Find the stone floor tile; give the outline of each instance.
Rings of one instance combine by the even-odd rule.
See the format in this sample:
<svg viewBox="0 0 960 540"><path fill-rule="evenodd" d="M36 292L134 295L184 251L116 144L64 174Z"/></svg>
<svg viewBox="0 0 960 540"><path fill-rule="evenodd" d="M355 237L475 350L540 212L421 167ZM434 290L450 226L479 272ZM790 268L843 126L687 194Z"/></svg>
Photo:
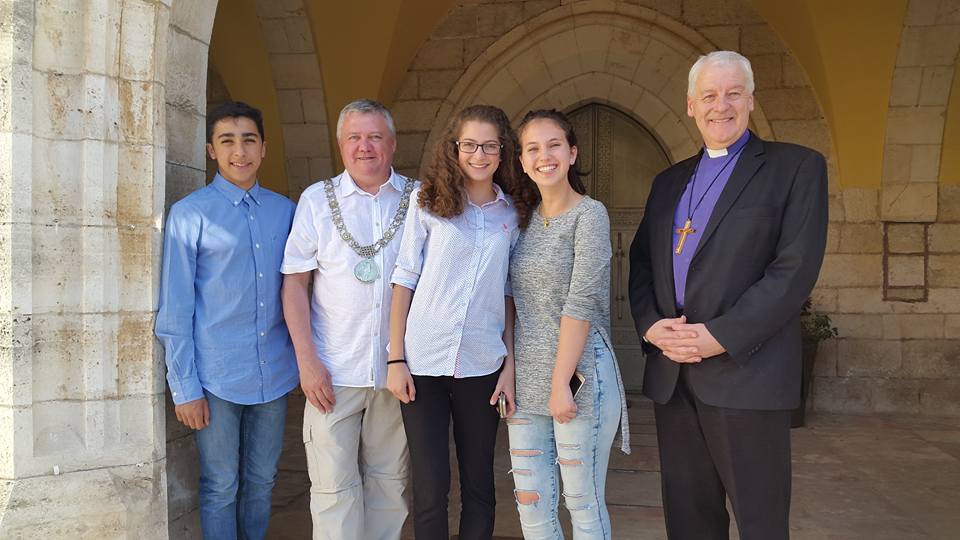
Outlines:
<svg viewBox="0 0 960 540"><path fill-rule="evenodd" d="M302 496L309 491L310 487L309 477L305 471L279 470L278 476L273 493L273 506L283 508L287 507L298 497Z"/></svg>
<svg viewBox="0 0 960 540"><path fill-rule="evenodd" d="M630 425L631 438L632 438L638 435L647 435L656 434L656 426L652 423L635 423L631 422Z"/></svg>
<svg viewBox="0 0 960 540"><path fill-rule="evenodd" d="M631 447L635 447L639 446L646 447L657 447L656 437L655 433L645 434L641 433L635 434L631 433Z"/></svg>
<svg viewBox="0 0 960 540"><path fill-rule="evenodd" d="M311 538L312 524L309 507L309 493L304 493L282 506L278 506L276 499L274 501L274 508L269 527L267 537L271 540L294 540L307 539Z"/></svg>
<svg viewBox="0 0 960 540"><path fill-rule="evenodd" d="M930 443L934 446L938 448L945 453L949 454L959 461L960 461L960 443L945 443L938 442L934 443Z"/></svg>
<svg viewBox="0 0 960 540"><path fill-rule="evenodd" d="M794 471L791 522L793 528L798 531L816 531L822 539L829 536L848 538L927 538L913 518L903 512L880 492L871 480L860 476L854 471L845 466L824 466L829 472L821 470L812 475L803 470Z"/></svg>
<svg viewBox="0 0 960 540"><path fill-rule="evenodd" d="M666 531L664 525L662 507L644 507L611 505L608 507L611 518L612 537L617 539L646 540L666 540Z"/></svg>
<svg viewBox="0 0 960 540"><path fill-rule="evenodd" d="M631 446L631 454L625 454L615 447L611 452L609 466L612 469L639 471L659 471L659 456L657 447L653 446Z"/></svg>
<svg viewBox="0 0 960 540"><path fill-rule="evenodd" d="M916 431L917 435L925 441L930 442L955 443L960 445L960 430L931 430L921 429Z"/></svg>
<svg viewBox="0 0 960 540"><path fill-rule="evenodd" d="M811 415L807 427L792 431L793 457L793 492L790 536L796 540L869 539L873 540L960 539L960 459L960 419L920 418L912 416L840 415L819 413ZM659 463L651 401L631 395L632 455L625 455L613 449L606 487L614 539L620 540L665 539L659 480ZM304 539L310 538L309 487L300 433L303 406L301 396L292 398L284 449L274 501L274 511L268 536L269 540ZM522 537L514 500L506 428L501 424L495 458L497 509L495 540L514 540ZM459 521L459 495L455 459L451 458L450 526L453 534ZM561 502L560 518L569 539L569 516ZM401 538L413 540L412 522L408 519ZM735 522L731 522L731 538L738 538Z"/></svg>
<svg viewBox="0 0 960 540"><path fill-rule="evenodd" d="M614 470L609 472L607 476L606 499L609 504L615 504L623 506L661 507L660 474L657 472L646 472L618 471Z"/></svg>

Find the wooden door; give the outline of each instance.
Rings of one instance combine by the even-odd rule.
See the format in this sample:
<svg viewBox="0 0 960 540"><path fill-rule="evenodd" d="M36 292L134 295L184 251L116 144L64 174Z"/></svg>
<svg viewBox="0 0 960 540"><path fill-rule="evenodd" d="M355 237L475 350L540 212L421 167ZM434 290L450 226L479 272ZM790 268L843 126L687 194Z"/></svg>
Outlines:
<svg viewBox="0 0 960 540"><path fill-rule="evenodd" d="M670 165L669 158L658 141L646 127L627 115L609 106L593 103L581 107L568 114L578 138L581 170L587 172L584 181L591 196L605 204L610 215L613 256L611 263L611 300L610 310L613 343L627 390L639 391L642 383L644 360L630 311L628 292L629 264L629 249L643 213L654 176Z"/></svg>

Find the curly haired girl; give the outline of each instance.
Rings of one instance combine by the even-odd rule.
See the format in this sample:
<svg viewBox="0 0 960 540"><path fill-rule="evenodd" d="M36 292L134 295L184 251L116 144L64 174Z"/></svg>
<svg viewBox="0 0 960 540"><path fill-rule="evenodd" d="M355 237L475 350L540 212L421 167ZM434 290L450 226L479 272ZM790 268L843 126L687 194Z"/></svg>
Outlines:
<svg viewBox="0 0 960 540"><path fill-rule="evenodd" d="M391 309L391 335L387 386L400 401L411 458L414 485L414 526L417 539L448 539L447 501L450 484L448 429L452 416L460 475L462 506L459 539L491 539L494 527L495 507L493 460L498 422L497 404L502 393L505 401L504 414L508 416L514 412L513 305L508 278L509 256L518 236L518 209L510 195L515 184L516 148L507 116L497 107L478 105L466 108L455 116L438 142L432 160L407 218L393 279L394 288Z"/></svg>

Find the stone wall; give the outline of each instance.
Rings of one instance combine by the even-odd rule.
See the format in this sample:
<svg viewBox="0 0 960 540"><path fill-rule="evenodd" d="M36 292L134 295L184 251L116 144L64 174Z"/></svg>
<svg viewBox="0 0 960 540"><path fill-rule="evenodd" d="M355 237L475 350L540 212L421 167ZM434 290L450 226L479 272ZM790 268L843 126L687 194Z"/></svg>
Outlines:
<svg viewBox="0 0 960 540"><path fill-rule="evenodd" d="M812 403L820 410L848 412L897 412L960 415L960 279L959 226L960 187L937 184L944 116L960 40L958 0L910 1L891 95L881 188L840 188L834 151L826 121L805 73L772 29L744 1L698 0L497 0L481 0L456 6L421 47L398 92L394 106L400 137L397 164L406 174L417 174L428 160L434 140L452 113L473 102L488 102L503 107L515 120L529 108L546 106L568 111L589 100L613 105L649 127L675 162L693 153L699 144L695 128L685 114L686 71L699 53L721 48L738 50L750 58L755 69L757 106L751 127L765 138L804 144L828 156L831 224L826 260L814 297L815 307L832 315L841 337L823 344Z"/></svg>
<svg viewBox="0 0 960 540"><path fill-rule="evenodd" d="M332 176L331 145L321 73L313 36L303 0L290 0L283 2L272 0L257 0L256 7L272 68L282 129L290 198L296 202L303 190L318 179Z"/></svg>
<svg viewBox="0 0 960 540"><path fill-rule="evenodd" d="M135 534L140 538L166 538L167 512L162 370L159 351L151 332L155 306L164 180L164 55L170 11L169 2L147 0L47 1L12 0L0 4L0 285L0 538L117 538Z"/></svg>
<svg viewBox="0 0 960 540"><path fill-rule="evenodd" d="M153 335L164 207L205 183L204 126L208 49L217 0L10 0L0 3L0 538L198 538L196 507L196 454L189 432L165 413L162 352ZM568 109L591 100L616 106L651 128L675 160L696 149L696 132L683 113L684 71L697 53L716 48L739 49L752 58L758 77L754 128L763 136L805 144L823 151L831 160L831 228L826 263L815 294L815 305L832 316L842 335L822 345L813 401L818 410L960 415L960 186L938 183L944 115L960 49L960 0L910 0L891 92L882 176L876 188L839 188L829 131L801 67L745 0L481 0L456 6L420 49L397 95L394 110L401 133L397 167L413 175L428 156L431 139L454 110L473 100L504 104L514 117L533 105ZM304 24L303 0L257 1L257 12L268 41L286 141L292 197L312 179L330 174L330 143L313 40Z"/></svg>
<svg viewBox="0 0 960 540"><path fill-rule="evenodd" d="M675 161L696 152L699 135L685 111L686 71L700 53L721 48L739 49L752 59L756 73L758 109L753 116L753 128L763 137L798 141L832 156L829 132L819 106L801 68L765 22L744 1L676 0L619 1L605 0L496 0L463 3L451 11L421 48L397 92L394 108L401 137L397 166L412 175L429 157L433 140L453 112L473 102L493 103L504 108L515 120L529 108L546 106L569 110L590 100L613 105L649 127Z"/></svg>
<svg viewBox="0 0 960 540"><path fill-rule="evenodd" d="M945 113L960 48L960 0L910 0L893 77L888 113L880 189L845 189L833 202L828 253L817 291L817 307L831 314L841 338L822 345L815 385L815 405L817 409L852 412L900 412L960 416L960 187L938 183Z"/></svg>
<svg viewBox="0 0 960 540"><path fill-rule="evenodd" d="M331 144L321 75L311 27L303 0L291 0L287 2L276 2L272 0L258 0L255 5L260 28L272 72L270 78L276 92L287 177L284 181L285 188L277 188L296 202L304 189L319 179L332 177ZM231 98L230 91L218 72L210 69L207 87L208 110ZM216 173L216 162L207 160L207 179L211 180ZM275 140L268 134L270 156L275 149L272 145Z"/></svg>

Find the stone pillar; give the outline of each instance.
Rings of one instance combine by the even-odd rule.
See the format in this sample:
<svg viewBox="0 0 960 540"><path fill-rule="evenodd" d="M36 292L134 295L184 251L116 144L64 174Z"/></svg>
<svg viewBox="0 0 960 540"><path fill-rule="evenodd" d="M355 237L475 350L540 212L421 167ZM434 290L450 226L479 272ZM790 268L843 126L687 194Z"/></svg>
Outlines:
<svg viewBox="0 0 960 540"><path fill-rule="evenodd" d="M160 350L152 336L164 187L163 61L170 0L10 0L0 3L0 538L167 538L163 384Z"/></svg>
<svg viewBox="0 0 960 540"><path fill-rule="evenodd" d="M168 39L156 54L166 56L165 114L168 146L166 157L166 172L164 213L169 206L191 192L204 186L206 178L205 127L209 45L216 12L217 0L176 0L172 6ZM164 392L166 404L166 463L169 537L179 540L201 538L198 509L199 505L197 493L199 470L198 456L192 431L176 420L172 401L164 390L165 381L160 380L160 391ZM163 378L165 373L161 349L157 376ZM161 254L158 249L155 262L159 264Z"/></svg>

